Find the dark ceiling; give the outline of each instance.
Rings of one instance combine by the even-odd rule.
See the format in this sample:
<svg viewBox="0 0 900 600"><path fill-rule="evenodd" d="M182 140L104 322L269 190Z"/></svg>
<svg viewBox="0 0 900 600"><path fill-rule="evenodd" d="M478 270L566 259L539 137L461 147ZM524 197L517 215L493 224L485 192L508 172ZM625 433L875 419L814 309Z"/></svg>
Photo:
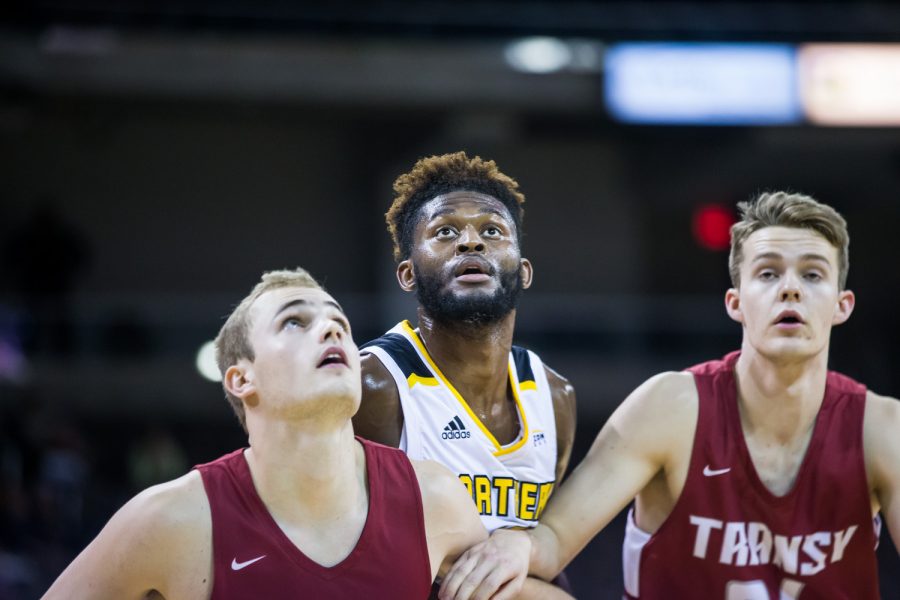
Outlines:
<svg viewBox="0 0 900 600"><path fill-rule="evenodd" d="M229 0L152 2L144 0L41 0L17 3L7 22L17 27L36 28L59 24L92 25L142 29L191 30L281 31L286 33L351 34L403 36L514 36L536 34L597 37L609 40L627 39L770 40L800 41L805 40L887 41L900 39L900 6L894 2L839 2L805 1L782 2L650 1L604 1L462 0L317 2Z"/></svg>

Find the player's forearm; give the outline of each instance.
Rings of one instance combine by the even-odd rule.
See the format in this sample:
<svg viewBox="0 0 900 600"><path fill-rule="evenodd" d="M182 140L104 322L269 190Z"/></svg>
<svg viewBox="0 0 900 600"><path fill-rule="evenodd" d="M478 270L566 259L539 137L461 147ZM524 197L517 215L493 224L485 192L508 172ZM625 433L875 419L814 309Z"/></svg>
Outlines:
<svg viewBox="0 0 900 600"><path fill-rule="evenodd" d="M548 581L553 579L565 566L564 559L561 555L560 543L555 531L550 527L542 523L528 531L531 541L531 550L529 566L529 573L535 576Z"/></svg>
<svg viewBox="0 0 900 600"><path fill-rule="evenodd" d="M516 595L517 600L571 600L573 597L562 589L550 583L534 577L530 577L525 580L522 590L517 597Z"/></svg>

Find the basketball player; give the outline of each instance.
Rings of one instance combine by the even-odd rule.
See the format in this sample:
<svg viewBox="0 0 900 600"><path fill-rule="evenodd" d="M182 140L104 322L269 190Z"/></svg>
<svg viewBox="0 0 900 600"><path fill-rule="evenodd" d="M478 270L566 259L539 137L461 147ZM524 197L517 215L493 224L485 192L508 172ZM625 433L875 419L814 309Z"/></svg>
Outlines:
<svg viewBox="0 0 900 600"><path fill-rule="evenodd" d="M217 357L226 394L249 436L249 448L235 451L170 482L149 488L128 502L56 581L44 598L136 599L141 598L425 598L441 565L487 535L467 495L447 470L433 463L411 462L402 452L355 438L350 419L360 402L359 356L342 309L304 270L268 272L230 316L216 339Z"/></svg>
<svg viewBox="0 0 900 600"><path fill-rule="evenodd" d="M568 381L543 364L535 353L512 345L517 298L531 284L533 268L521 253L523 196L514 180L499 171L494 163L459 152L420 160L394 183L396 197L386 216L393 242L400 288L417 294L418 328L405 321L362 348L363 403L353 422L359 435L405 450L411 458L436 460L457 474L472 496L488 531L501 527L534 527L557 481L563 476L571 453L575 424L575 393ZM553 591L545 589L539 596L545 597ZM528 586L545 587L537 580Z"/></svg>
<svg viewBox="0 0 900 600"><path fill-rule="evenodd" d="M482 582L474 597L487 598L491 589L530 558L532 572L547 579L566 564L635 496L635 504L628 516L623 554L625 596L639 599L698 598L733 600L848 598L863 600L879 598L875 550L882 512L894 537L900 540L900 403L827 368L831 328L850 318L856 298L845 286L848 268L848 235L844 219L833 209L805 196L778 192L761 195L755 203L741 203L742 220L733 226L729 267L734 287L725 293L725 311L743 327L742 350L678 373L665 373L649 379L624 401L600 432L589 453L551 502L533 535L502 532L489 541L490 553L481 544L463 556L446 579L442 597L466 597Z"/></svg>

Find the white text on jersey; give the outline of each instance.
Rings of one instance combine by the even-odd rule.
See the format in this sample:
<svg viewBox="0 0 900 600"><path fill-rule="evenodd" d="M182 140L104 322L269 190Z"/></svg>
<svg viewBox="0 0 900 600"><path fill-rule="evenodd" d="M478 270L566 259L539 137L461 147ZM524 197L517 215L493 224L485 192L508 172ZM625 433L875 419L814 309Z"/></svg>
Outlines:
<svg viewBox="0 0 900 600"><path fill-rule="evenodd" d="M697 527L692 556L702 559L718 560L721 564L740 566L773 564L780 567L785 573L809 576L824 570L828 564L838 562L843 558L845 549L859 526L853 525L837 532L821 531L803 535L786 536L775 534L762 522L725 522L715 519L690 515L690 523ZM709 543L714 537L715 543ZM715 551L718 547L718 558Z"/></svg>

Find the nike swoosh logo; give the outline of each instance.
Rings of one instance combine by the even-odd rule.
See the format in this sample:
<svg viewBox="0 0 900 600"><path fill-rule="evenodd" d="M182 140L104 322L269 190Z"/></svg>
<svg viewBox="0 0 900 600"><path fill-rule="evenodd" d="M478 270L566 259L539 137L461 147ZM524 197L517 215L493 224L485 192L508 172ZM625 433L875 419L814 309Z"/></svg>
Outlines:
<svg viewBox="0 0 900 600"><path fill-rule="evenodd" d="M242 569L264 558L267 555L263 555L244 562L238 562L234 557L231 564L232 571L237 571Z"/></svg>
<svg viewBox="0 0 900 600"><path fill-rule="evenodd" d="M703 470L703 474L708 477L716 476L724 474L730 471L730 468L719 469L715 470L711 469L709 465L706 465Z"/></svg>

